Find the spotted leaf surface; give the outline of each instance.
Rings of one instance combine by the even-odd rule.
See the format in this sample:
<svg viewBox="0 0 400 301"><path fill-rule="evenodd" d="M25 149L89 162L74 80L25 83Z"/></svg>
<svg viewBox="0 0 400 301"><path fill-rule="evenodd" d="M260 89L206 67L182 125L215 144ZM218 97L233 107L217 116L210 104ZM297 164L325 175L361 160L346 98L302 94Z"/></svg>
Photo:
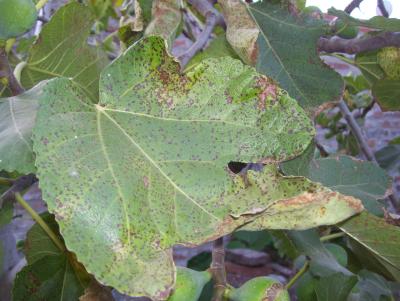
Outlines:
<svg viewBox="0 0 400 301"><path fill-rule="evenodd" d="M196 245L228 233L279 200L294 197L304 192L309 182L302 182L295 178L283 178L272 164L260 174L250 173L248 179L230 172L226 165L231 161L281 161L297 155L307 147L314 133L312 123L296 102L267 78L232 58L206 59L184 75L179 74L179 65L166 53L164 41L157 37L150 37L135 44L103 71L100 81L100 98L98 104L93 105L85 94L69 79L54 79L47 84L40 99L40 107L34 132L34 147L42 192L50 211L54 212L68 248L76 253L79 261L102 282L130 295L145 295L157 300L166 299L174 286L175 272L170 249L175 244ZM351 208L340 216L342 220L357 211ZM341 198L342 203L348 205L346 198ZM279 184L283 181L294 182L289 184Z"/></svg>
<svg viewBox="0 0 400 301"><path fill-rule="evenodd" d="M258 44L259 52L256 66L258 71L273 78L296 99L305 108L309 109L328 101L338 100L343 89L343 82L339 74L332 70L321 61L317 52L316 45L319 38L327 32L326 23L310 18L305 15L292 16L284 5L276 1L266 0L248 5L248 11L260 29L260 33L258 37Z"/></svg>

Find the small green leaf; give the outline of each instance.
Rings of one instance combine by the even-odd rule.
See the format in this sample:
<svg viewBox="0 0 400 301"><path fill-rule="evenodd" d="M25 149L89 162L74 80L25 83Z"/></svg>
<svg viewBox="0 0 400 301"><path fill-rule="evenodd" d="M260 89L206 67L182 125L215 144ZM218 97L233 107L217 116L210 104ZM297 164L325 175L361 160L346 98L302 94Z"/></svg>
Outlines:
<svg viewBox="0 0 400 301"><path fill-rule="evenodd" d="M4 202L0 208L0 228L10 223L13 217L14 211L14 207L12 202L7 201L5 202ZM1 268L0 270L1 272Z"/></svg>
<svg viewBox="0 0 400 301"><path fill-rule="evenodd" d="M329 276L338 272L345 275L352 275L352 273L346 269L346 268L339 264L335 257L325 248L324 244L320 242L320 238L315 230L308 230L306 231L289 231L288 235L295 245L300 252L308 256L311 260L310 265L310 270L313 275L322 277Z"/></svg>
<svg viewBox="0 0 400 301"><path fill-rule="evenodd" d="M72 2L60 8L43 28L38 38L30 50L27 65L23 70L21 76L22 85L26 88L30 88L43 80L56 77L68 77L83 90L95 101L98 95L98 81L100 72L109 61L99 47L91 47L87 45L88 36L94 21L94 17L91 12L90 8L76 2Z"/></svg>
<svg viewBox="0 0 400 301"><path fill-rule="evenodd" d="M355 57L355 62L356 66L360 69L362 73L368 81L369 82L371 86L377 81L380 79L384 78L385 74L378 62L378 56L377 58L378 51L369 51L371 52L366 52L358 53Z"/></svg>
<svg viewBox="0 0 400 301"><path fill-rule="evenodd" d="M13 297L13 301L26 301L49 300L55 301L72 300L78 300L83 293L85 288L89 283L90 276L86 272L82 266L76 261L72 253L65 253L58 248L42 228L37 224L35 224L29 231L24 246L24 250L28 264L18 273L14 282ZM52 230L62 239L58 231L58 227L53 216L43 213L42 217Z"/></svg>
<svg viewBox="0 0 400 301"><path fill-rule="evenodd" d="M340 273L336 273L329 276L320 278L316 283L315 287L315 291L317 296L317 301L346 301L351 291L357 282L357 277L354 275L350 276Z"/></svg>
<svg viewBox="0 0 400 301"><path fill-rule="evenodd" d="M353 26L360 26L394 32L400 31L400 20L395 18L388 18L381 16L375 16L368 20L362 20L352 17L348 14L342 10L338 10L332 7L328 10L328 14L331 15L337 16L347 24Z"/></svg>
<svg viewBox="0 0 400 301"><path fill-rule="evenodd" d="M257 24L261 31L258 39L259 53L256 67L258 71L271 77L276 81L305 108L312 108L328 101L337 100L341 95L344 84L339 74L332 70L322 62L317 52L316 45L317 41L327 31L327 24L323 21L310 18L305 15L297 16L291 16L288 10L279 3L270 0L255 3L248 6L248 10Z"/></svg>
<svg viewBox="0 0 400 301"><path fill-rule="evenodd" d="M344 232L374 254L375 256L384 261L398 271L400 270L400 253L398 252L400 245L400 228L386 223L384 219L376 217L366 212L364 212L354 217L339 225L342 231Z"/></svg>
<svg viewBox="0 0 400 301"><path fill-rule="evenodd" d="M359 292L359 301L379 301L383 299L380 297L387 297L391 300L395 300L391 290L390 285L383 277L375 273L364 270L359 273L359 281L357 285ZM386 298L382 300L387 300Z"/></svg>
<svg viewBox="0 0 400 301"><path fill-rule="evenodd" d="M400 111L400 79L385 79L387 78L376 81L372 87L372 92L383 111Z"/></svg>
<svg viewBox="0 0 400 301"><path fill-rule="evenodd" d="M206 271L201 272L195 271L187 268L181 267L177 267L177 278L176 283L173 294L168 298L168 301L186 301L190 300L197 301L199 298L205 285L211 280L211 276L210 272Z"/></svg>

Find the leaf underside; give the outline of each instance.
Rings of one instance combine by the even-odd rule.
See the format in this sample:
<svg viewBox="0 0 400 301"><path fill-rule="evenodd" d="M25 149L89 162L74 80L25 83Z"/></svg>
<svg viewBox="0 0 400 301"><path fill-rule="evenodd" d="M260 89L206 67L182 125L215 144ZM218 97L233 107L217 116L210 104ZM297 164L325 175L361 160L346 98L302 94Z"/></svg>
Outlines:
<svg viewBox="0 0 400 301"><path fill-rule="evenodd" d="M167 298L175 282L175 269L169 248L176 244L196 245L228 233L257 217L257 227L284 228L302 228L338 222L363 209L360 202L350 197L346 197L299 177L282 178L273 163L291 158L301 153L308 145L314 133L313 127L305 112L282 90L277 87L267 78L258 74L254 70L231 58L207 59L183 75L179 75L179 65L166 53L164 40L150 36L134 45L102 72L100 83L100 101L94 106L75 84L67 79L56 79L49 82L44 89L33 137L41 189L50 211L54 212L67 246L99 281L130 295L144 295L158 300ZM227 165L230 161L253 162L262 160L270 164L261 173L249 172L246 180L228 170ZM307 207L312 208L304 221L296 212ZM273 216L279 216L273 225L270 221Z"/></svg>

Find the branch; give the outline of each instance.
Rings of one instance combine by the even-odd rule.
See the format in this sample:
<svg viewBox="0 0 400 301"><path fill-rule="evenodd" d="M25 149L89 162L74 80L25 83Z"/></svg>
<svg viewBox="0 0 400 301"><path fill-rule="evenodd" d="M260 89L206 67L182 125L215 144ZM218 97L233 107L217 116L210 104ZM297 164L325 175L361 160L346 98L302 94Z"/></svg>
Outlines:
<svg viewBox="0 0 400 301"><path fill-rule="evenodd" d="M20 94L24 92L23 88L14 76L8 60L7 54L5 50L5 48L0 47L0 80L4 80L5 84L4 85L9 87L11 91L11 92L14 96Z"/></svg>
<svg viewBox="0 0 400 301"><path fill-rule="evenodd" d="M224 295L227 285L225 266L225 252L224 248L223 237L221 237L214 241L212 253L212 257L211 270L213 276L214 282L214 291L212 301L221 301L224 299Z"/></svg>
<svg viewBox="0 0 400 301"><path fill-rule="evenodd" d="M363 0L353 0L345 9L344 11L348 14L350 15L353 10L358 7L359 7L359 6Z"/></svg>
<svg viewBox="0 0 400 301"><path fill-rule="evenodd" d="M350 54L353 54L361 52L370 51L392 46L396 47L400 47L400 32L385 32L373 36L357 38L353 39L345 39L335 36L331 38L320 38L317 46L319 51L323 51L329 53L338 52Z"/></svg>
<svg viewBox="0 0 400 301"><path fill-rule="evenodd" d="M182 68L185 66L196 53L203 49L210 37L216 25L219 25L225 27L225 23L222 16L213 6L208 0L188 0L189 3L201 14L206 17L205 27L193 45L184 53L178 58L180 60Z"/></svg>
<svg viewBox="0 0 400 301"><path fill-rule="evenodd" d="M14 200L14 194L22 191L29 187L34 183L38 180L37 179L34 174L27 174L29 175L22 176L18 179L14 180L12 186L0 196L0 209L2 206L3 202L8 201Z"/></svg>
<svg viewBox="0 0 400 301"><path fill-rule="evenodd" d="M382 15L383 16L387 18L389 17L389 15L388 11L387 11L385 6L383 0L378 0L377 3L377 5Z"/></svg>

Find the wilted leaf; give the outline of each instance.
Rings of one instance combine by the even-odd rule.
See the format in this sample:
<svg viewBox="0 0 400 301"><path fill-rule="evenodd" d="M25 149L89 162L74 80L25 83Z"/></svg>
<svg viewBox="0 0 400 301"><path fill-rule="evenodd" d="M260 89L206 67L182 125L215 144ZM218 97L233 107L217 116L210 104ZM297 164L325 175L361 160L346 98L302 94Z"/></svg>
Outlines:
<svg viewBox="0 0 400 301"><path fill-rule="evenodd" d="M100 102L95 106L67 79L51 80L43 91L34 137L34 147L37 157L38 174L43 195L51 211L55 212L68 246L100 281L130 295L147 295L159 300L167 298L173 285L175 271L169 249L174 244L199 244L230 232L253 217L257 213L263 212L265 217L259 219L261 225L275 214L289 215L307 206L309 212L303 222L280 222L278 226L293 227L308 227L321 223L336 223L362 209L361 203L353 198L340 195L302 178L283 178L272 164L261 173L250 171L245 179L226 170L229 161L278 161L295 156L306 148L313 134L313 126L303 110L285 93L251 68L229 57L205 60L184 76L179 73L180 67L165 51L163 39L151 37L136 44L103 71L100 82Z"/></svg>
<svg viewBox="0 0 400 301"><path fill-rule="evenodd" d="M400 111L400 79L385 79L387 78L376 81L372 87L372 92L383 111Z"/></svg>
<svg viewBox="0 0 400 301"><path fill-rule="evenodd" d="M105 54L101 52L100 47L91 47L87 45L88 36L94 21L90 8L76 2L72 2L60 8L43 28L37 40L29 52L29 58L27 62L27 66L23 69L21 76L22 85L26 88L32 87L43 80L55 77L70 77L74 83L85 91L93 100L97 99L98 91L98 81L100 72L108 62Z"/></svg>
<svg viewBox="0 0 400 301"><path fill-rule="evenodd" d="M346 195L350 195L362 200L365 207L373 212L377 213L381 212L381 206L376 200L384 198L386 192L390 186L390 178L383 169L371 162L358 160L348 156L340 155L342 156L334 156L312 160L307 168L302 168L299 173L294 173L296 170L290 170L292 175L304 176L313 181L318 182L331 189ZM285 173L285 164L283 166Z"/></svg>
<svg viewBox="0 0 400 301"><path fill-rule="evenodd" d="M25 243L24 249L28 264L18 273L14 282L13 295L13 301L23 301L50 300L54 301L61 300L78 300L83 293L89 281L89 276L80 264L74 258L73 254L68 252L62 251L56 246L44 230L36 223L28 233ZM58 231L58 227L54 220L53 216L46 214L42 216L45 221L61 240L62 239Z"/></svg>
<svg viewBox="0 0 400 301"><path fill-rule="evenodd" d="M317 301L346 301L352 289L357 282L357 278L355 275L349 276L341 273L337 273L329 276L320 278L315 285L315 290L317 297Z"/></svg>
<svg viewBox="0 0 400 301"><path fill-rule="evenodd" d="M375 16L368 20L362 20L352 17L348 14L342 10L338 10L332 7L328 10L328 14L336 16L343 20L347 24L351 26L360 26L394 32L400 31L400 20L395 18L387 18L383 16Z"/></svg>
<svg viewBox="0 0 400 301"><path fill-rule="evenodd" d="M318 40L326 31L326 25L323 21L310 18L305 15L295 16L290 15L287 9L270 0L255 3L248 6L248 10L256 22L261 31L258 39L259 53L257 63L257 70L262 73L273 78L293 97L305 108L309 108L320 105L328 101L338 100L343 90L343 81L340 75L324 64L317 53L316 44Z"/></svg>
<svg viewBox="0 0 400 301"><path fill-rule="evenodd" d="M181 21L180 0L153 0L152 15L152 19L147 27L145 32L145 36L159 36L165 39L166 41L168 51L170 52L175 38L177 34Z"/></svg>
<svg viewBox="0 0 400 301"><path fill-rule="evenodd" d="M226 37L228 41L239 56L244 62L250 65L255 65L257 60L258 50L257 41L260 31L253 19L248 13L245 4L238 0L219 0L218 2L221 6L225 21L227 26Z"/></svg>
<svg viewBox="0 0 400 301"><path fill-rule="evenodd" d="M182 267L177 267L177 275L176 284L173 292L168 301L186 301L191 300L196 301L198 300L205 285L211 280L211 276L210 272L206 271L201 272Z"/></svg>
<svg viewBox="0 0 400 301"><path fill-rule="evenodd" d="M384 219L374 216L366 212L365 212L348 220L340 225L341 230L362 245L376 256L391 266L398 271L400 270L400 255L399 251L400 239L400 228L396 226L386 223Z"/></svg>
<svg viewBox="0 0 400 301"><path fill-rule="evenodd" d="M41 83L25 93L12 97L0 99L0 170L5 170L11 172L16 171L22 174L27 174L35 171L34 160L31 137L38 107L37 99L39 96L42 88L45 83Z"/></svg>
<svg viewBox="0 0 400 301"><path fill-rule="evenodd" d="M79 299L79 301L113 301L114 299L111 290L111 288L106 287L100 284L96 281L92 280L88 287L85 290L84 295L82 295Z"/></svg>

